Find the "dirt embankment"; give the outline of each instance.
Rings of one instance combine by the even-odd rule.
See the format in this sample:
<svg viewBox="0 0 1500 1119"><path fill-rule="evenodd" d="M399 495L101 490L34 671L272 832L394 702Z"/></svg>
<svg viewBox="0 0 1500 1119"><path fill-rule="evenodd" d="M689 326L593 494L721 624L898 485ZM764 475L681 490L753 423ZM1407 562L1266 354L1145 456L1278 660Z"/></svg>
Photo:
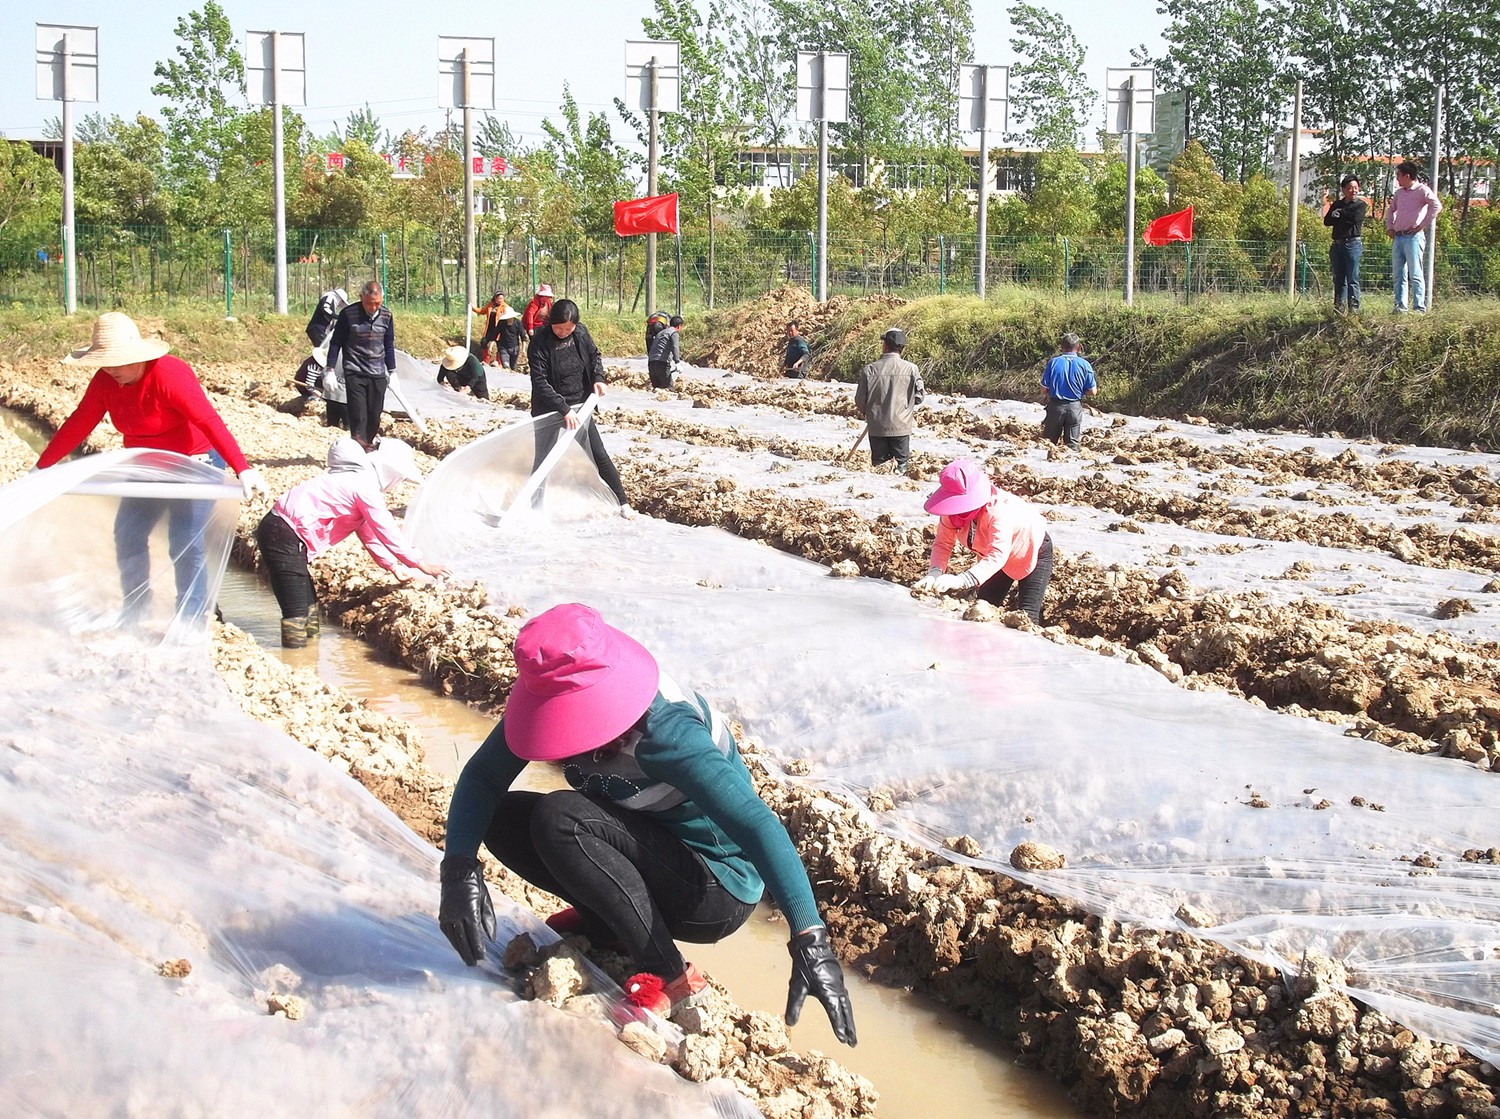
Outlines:
<svg viewBox="0 0 1500 1119"><path fill-rule="evenodd" d="M880 979L934 992L1011 1038L1022 1054L1070 1081L1085 1104L1096 1111L1154 1115L1415 1114L1449 1119L1460 1114L1498 1119L1496 1072L1455 1047L1428 1044L1339 994L1337 964L1310 959L1302 980L1289 991L1277 976L1184 933L1141 933L1092 918L997 875L961 868L873 832L849 803L761 780L762 794L783 817L801 849L846 959ZM1292 675L1321 700L1349 673L1384 664L1380 694L1411 708L1420 694L1449 705L1431 717L1452 719L1462 696L1452 683L1493 684L1492 658L1391 627L1357 628L1329 612L1286 610L1279 630L1261 604L1189 596L1185 580L1063 564L1056 578L1060 614L1089 620L1118 639L1049 630L1046 636L1118 653L1127 640L1180 654L1245 641L1258 685ZM482 611L480 587L404 587L346 549L315 565L334 613L456 694L499 703L513 678L507 655L516 621ZM638 507L690 524L718 524L824 562L853 561L863 572L908 580L925 568L925 534L779 493L744 493L731 479L671 476L668 463L634 459L621 464ZM320 427L279 416L241 394L216 401L278 490L315 470L328 438ZM357 767L405 804L419 832L434 835L446 792L398 779L396 762L389 769L368 762ZM76 400L81 383L32 391L30 411L56 422ZM357 715L351 736L347 713L329 709L336 740L380 732ZM12 371L0 369L8 403L24 395ZM264 504L245 513L241 534L263 513ZM770 1028L752 1017L743 1024L747 1036ZM798 1085L825 1074L803 1064ZM755 1047L738 1036L719 1051ZM779 1065L794 1072L805 1059L786 1056ZM1230 679L1197 685L1243 687Z"/></svg>

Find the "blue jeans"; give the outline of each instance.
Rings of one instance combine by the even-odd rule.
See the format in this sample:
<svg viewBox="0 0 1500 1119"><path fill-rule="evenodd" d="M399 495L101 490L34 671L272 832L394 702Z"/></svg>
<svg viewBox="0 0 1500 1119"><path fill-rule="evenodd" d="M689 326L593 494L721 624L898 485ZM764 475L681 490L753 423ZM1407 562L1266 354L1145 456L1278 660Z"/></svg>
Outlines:
<svg viewBox="0 0 1500 1119"><path fill-rule="evenodd" d="M1406 287L1408 278L1411 286L1412 308L1417 312L1425 311L1425 284L1424 261L1425 234L1417 233L1394 236L1392 243L1392 273L1395 296L1394 309L1398 312L1407 310Z"/></svg>
<svg viewBox="0 0 1500 1119"><path fill-rule="evenodd" d="M169 553L175 570L177 611L185 620L201 617L208 609L204 532L214 508L214 501L135 497L121 498L114 526L115 547L124 601L124 615L127 620L141 617L149 606L151 596L149 536L164 514L168 516Z"/></svg>
<svg viewBox="0 0 1500 1119"><path fill-rule="evenodd" d="M1346 307L1351 312L1358 312L1360 304L1360 268L1362 257L1362 241L1358 239L1332 242L1329 252L1333 287L1334 307Z"/></svg>

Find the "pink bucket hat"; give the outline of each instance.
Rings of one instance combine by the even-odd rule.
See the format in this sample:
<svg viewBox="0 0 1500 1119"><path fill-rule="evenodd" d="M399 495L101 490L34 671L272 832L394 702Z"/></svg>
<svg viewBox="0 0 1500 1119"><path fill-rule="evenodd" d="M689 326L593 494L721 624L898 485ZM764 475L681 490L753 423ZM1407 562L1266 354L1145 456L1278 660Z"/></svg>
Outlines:
<svg viewBox="0 0 1500 1119"><path fill-rule="evenodd" d="M989 502L993 486L982 467L972 459L958 459L944 467L939 476L939 486L923 504L927 512L942 516L960 514L978 509Z"/></svg>
<svg viewBox="0 0 1500 1119"><path fill-rule="evenodd" d="M545 297L553 297L553 292L550 285L544 283L538 286L536 293L537 295Z"/></svg>
<svg viewBox="0 0 1500 1119"><path fill-rule="evenodd" d="M649 707L658 690L660 675L656 660L639 642L604 622L598 613L588 606L574 603L556 606L525 623L518 635L513 653L519 676L504 710L506 744L517 757L531 761L552 761L597 749L627 731Z"/></svg>

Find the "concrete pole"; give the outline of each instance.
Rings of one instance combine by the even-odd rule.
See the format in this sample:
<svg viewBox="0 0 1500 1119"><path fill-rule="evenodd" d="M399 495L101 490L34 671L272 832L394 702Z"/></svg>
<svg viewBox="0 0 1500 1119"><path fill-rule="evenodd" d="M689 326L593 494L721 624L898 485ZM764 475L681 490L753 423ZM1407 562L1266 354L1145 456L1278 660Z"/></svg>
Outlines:
<svg viewBox="0 0 1500 1119"><path fill-rule="evenodd" d="M653 55L649 64L649 86L650 106L648 114L649 142L647 196L656 196L658 188L658 147L659 139L657 58ZM656 277L657 251L656 233L646 233L646 254L644 291L647 316L656 311Z"/></svg>
<svg viewBox="0 0 1500 1119"><path fill-rule="evenodd" d="M1291 126L1289 158L1290 171L1288 218L1286 295L1289 300L1296 297L1296 277L1300 182L1300 163L1301 157L1300 140L1303 88L1302 82L1299 78L1295 84L1294 101Z"/></svg>
<svg viewBox="0 0 1500 1119"><path fill-rule="evenodd" d="M1443 83L1438 83L1435 92L1434 110L1431 140L1432 162L1432 187L1435 193L1439 186L1439 173L1441 162L1441 136L1443 105L1445 90ZM1427 309L1434 305L1435 257L1436 249L1436 219L1430 222L1424 237L1425 243L1424 277Z"/></svg>
<svg viewBox="0 0 1500 1119"><path fill-rule="evenodd" d="M74 173L73 160L74 132L72 106L73 100L71 69L72 58L70 36L65 33L62 42L63 87L62 92L63 159L63 231L65 274L65 313L72 316L77 310L77 262L74 199Z"/></svg>
<svg viewBox="0 0 1500 1119"><path fill-rule="evenodd" d="M271 31L271 44L273 137L273 178L275 239L274 284L275 312L280 315L288 314L287 286L287 251L284 172L284 143L281 104L281 88L279 54L279 31Z"/></svg>
<svg viewBox="0 0 1500 1119"><path fill-rule="evenodd" d="M1135 222L1136 174L1136 134L1134 130L1134 78L1127 80L1124 92L1126 97L1126 129L1124 135L1124 153L1127 176L1124 227L1125 241L1124 264L1124 304L1133 307L1135 259L1134 226Z"/></svg>
<svg viewBox="0 0 1500 1119"><path fill-rule="evenodd" d="M981 128L980 133L979 156L980 179L978 197L977 236L977 261L976 294L981 299L986 298L987 266L987 215L991 174L988 168L988 81L990 68L986 66L981 69L980 100Z"/></svg>
<svg viewBox="0 0 1500 1119"><path fill-rule="evenodd" d="M828 196L828 125L825 118L818 121L818 179L817 202L817 271L815 287L815 298L820 302L826 302L828 295L827 290Z"/></svg>
<svg viewBox="0 0 1500 1119"><path fill-rule="evenodd" d="M463 85L464 199L465 309L466 339L471 339L471 310L477 303L477 271L475 257L475 198L473 156L473 135L470 85L471 65L467 48L464 50L462 79Z"/></svg>

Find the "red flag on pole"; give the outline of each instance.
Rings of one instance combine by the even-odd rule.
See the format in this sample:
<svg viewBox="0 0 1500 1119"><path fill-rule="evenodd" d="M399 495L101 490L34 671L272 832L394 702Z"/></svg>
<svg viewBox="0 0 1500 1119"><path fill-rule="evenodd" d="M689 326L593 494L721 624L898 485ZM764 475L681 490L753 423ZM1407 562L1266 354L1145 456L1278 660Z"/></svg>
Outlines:
<svg viewBox="0 0 1500 1119"><path fill-rule="evenodd" d="M633 200L614 202L615 232L621 237L651 233L676 233L678 229L678 195L674 193Z"/></svg>
<svg viewBox="0 0 1500 1119"><path fill-rule="evenodd" d="M1193 241L1193 209L1190 204L1186 209L1160 217L1149 223L1143 234L1143 239L1147 244L1159 246L1175 241Z"/></svg>

